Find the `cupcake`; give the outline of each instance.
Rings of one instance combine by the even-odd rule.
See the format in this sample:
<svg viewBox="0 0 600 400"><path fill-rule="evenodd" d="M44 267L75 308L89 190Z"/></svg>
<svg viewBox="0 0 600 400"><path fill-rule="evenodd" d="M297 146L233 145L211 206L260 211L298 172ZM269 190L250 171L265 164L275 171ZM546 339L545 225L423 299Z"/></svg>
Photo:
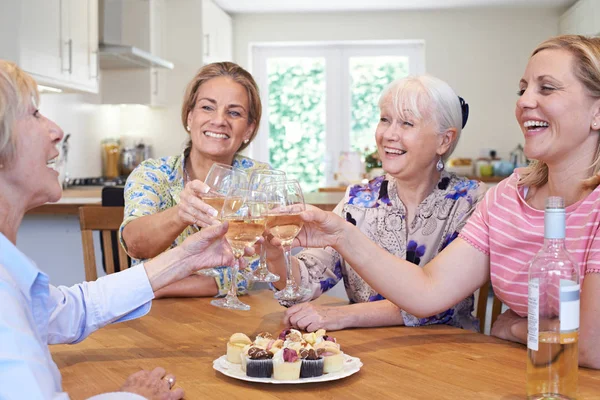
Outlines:
<svg viewBox="0 0 600 400"><path fill-rule="evenodd" d="M275 339L277 340L270 340L266 346L266 350L271 352L273 354L282 349L284 345L284 341L280 339Z"/></svg>
<svg viewBox="0 0 600 400"><path fill-rule="evenodd" d="M244 372L246 372L246 368L247 358L248 352L251 347L255 345L254 344L250 344L245 346L244 347L240 355L241 365L241 370Z"/></svg>
<svg viewBox="0 0 600 400"><path fill-rule="evenodd" d="M324 358L317 353L320 353L312 348L307 347L299 351L299 355L302 361L300 375L301 378L306 378L315 377L323 375L324 369Z"/></svg>
<svg viewBox="0 0 600 400"><path fill-rule="evenodd" d="M317 331L308 333L302 335L303 339L312 346L322 341L323 341L323 336L325 336L327 332L323 329L318 329Z"/></svg>
<svg viewBox="0 0 600 400"><path fill-rule="evenodd" d="M268 332L260 332L256 337L254 343L257 345L266 349L267 347L270 342L274 341L274 339L272 335Z"/></svg>
<svg viewBox="0 0 600 400"><path fill-rule="evenodd" d="M242 333L236 333L231 336L227 345L227 361L236 364L241 364L241 354L245 346L252 343L248 336Z"/></svg>
<svg viewBox="0 0 600 400"><path fill-rule="evenodd" d="M279 380L295 380L299 379L302 362L295 350L284 348L276 353L273 357L273 378Z"/></svg>
<svg viewBox="0 0 600 400"><path fill-rule="evenodd" d="M323 373L331 373L339 371L343 368L344 358L343 352L340 349L338 344L332 341L324 340L314 346L315 350L324 358L324 364Z"/></svg>
<svg viewBox="0 0 600 400"><path fill-rule="evenodd" d="M273 354L259 347L252 346L249 349L245 357L246 369L246 375L251 377L264 378L270 378L273 372Z"/></svg>

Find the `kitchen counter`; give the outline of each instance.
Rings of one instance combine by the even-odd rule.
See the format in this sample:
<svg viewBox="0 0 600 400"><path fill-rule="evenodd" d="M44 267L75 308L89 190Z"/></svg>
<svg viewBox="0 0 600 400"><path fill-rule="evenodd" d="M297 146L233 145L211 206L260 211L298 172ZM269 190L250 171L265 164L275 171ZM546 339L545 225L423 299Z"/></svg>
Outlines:
<svg viewBox="0 0 600 400"><path fill-rule="evenodd" d="M78 211L79 207L87 205L99 205L101 202L101 196L102 186L88 186L86 187L72 188L64 190L62 198L57 203L48 203L29 211L27 215L78 215ZM305 200L307 204L311 204L324 210L329 211L333 210L343 197L343 192L331 193L305 193Z"/></svg>
<svg viewBox="0 0 600 400"><path fill-rule="evenodd" d="M78 215L79 211L79 207L86 205L99 205L101 202L101 196L102 186L87 186L85 187L64 189L62 197L57 203L46 203L46 204L33 209L27 212L28 215Z"/></svg>

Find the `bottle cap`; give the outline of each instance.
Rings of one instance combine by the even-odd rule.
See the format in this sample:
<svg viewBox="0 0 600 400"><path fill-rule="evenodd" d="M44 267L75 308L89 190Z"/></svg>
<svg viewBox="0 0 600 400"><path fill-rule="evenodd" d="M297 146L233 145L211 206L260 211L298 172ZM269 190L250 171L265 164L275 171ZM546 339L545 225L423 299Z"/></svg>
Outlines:
<svg viewBox="0 0 600 400"><path fill-rule="evenodd" d="M564 200L562 197L556 196L551 196L546 199L546 209L564 209Z"/></svg>

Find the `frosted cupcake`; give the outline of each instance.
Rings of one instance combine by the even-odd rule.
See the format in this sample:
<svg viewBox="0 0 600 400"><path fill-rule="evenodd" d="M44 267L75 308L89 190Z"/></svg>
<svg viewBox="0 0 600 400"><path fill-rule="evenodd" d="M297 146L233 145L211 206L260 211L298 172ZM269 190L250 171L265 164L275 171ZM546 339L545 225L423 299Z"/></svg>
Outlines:
<svg viewBox="0 0 600 400"><path fill-rule="evenodd" d="M244 347L252 343L248 336L242 333L234 333L230 338L227 344L227 361L236 364L241 364L241 355Z"/></svg>
<svg viewBox="0 0 600 400"><path fill-rule="evenodd" d="M248 350L246 357L245 355L246 373L247 376L261 378L270 378L273 372L273 354L259 347L252 346Z"/></svg>
<svg viewBox="0 0 600 400"><path fill-rule="evenodd" d="M313 347L324 359L324 364L323 373L331 373L339 371L343 368L344 359L344 355L337 344L334 341L324 340Z"/></svg>
<svg viewBox="0 0 600 400"><path fill-rule="evenodd" d="M273 357L273 378L279 380L295 380L299 379L302 362L295 350L285 348L278 351Z"/></svg>
<svg viewBox="0 0 600 400"><path fill-rule="evenodd" d="M324 371L324 358L319 355L319 351L315 351L313 348L307 347L300 350L299 355L302 361L300 376L302 378L306 378L315 377L323 375Z"/></svg>
<svg viewBox="0 0 600 400"><path fill-rule="evenodd" d="M308 333L302 335L304 340L312 346L323 341L323 336L326 336L326 331L323 329L318 329L317 331Z"/></svg>

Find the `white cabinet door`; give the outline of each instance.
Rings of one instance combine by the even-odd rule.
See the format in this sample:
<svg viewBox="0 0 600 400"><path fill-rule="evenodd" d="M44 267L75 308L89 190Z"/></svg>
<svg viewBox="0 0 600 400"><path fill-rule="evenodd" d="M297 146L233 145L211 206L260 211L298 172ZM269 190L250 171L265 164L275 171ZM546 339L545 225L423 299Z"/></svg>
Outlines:
<svg viewBox="0 0 600 400"><path fill-rule="evenodd" d="M70 81L73 86L87 91L94 92L98 92L98 73L97 58L98 36L98 4L97 0L69 0L68 34L69 50L71 52L69 61Z"/></svg>
<svg viewBox="0 0 600 400"><path fill-rule="evenodd" d="M221 9L211 0L203 0L202 20L203 38L203 58L204 64L221 61L231 61L232 57L232 28L231 17Z"/></svg>
<svg viewBox="0 0 600 400"><path fill-rule="evenodd" d="M67 79L67 75L63 68L62 56L65 43L63 35L61 22L63 18L62 13L65 9L62 0L21 0L20 16L16 16L20 21L18 36L14 38L18 43L19 55L13 61L19 64L22 69L31 74L40 82L52 84Z"/></svg>
<svg viewBox="0 0 600 400"><path fill-rule="evenodd" d="M165 57L163 41L164 43L165 21L165 4L164 0L151 0L150 21L150 50L153 54L161 57ZM154 106L162 106L167 104L167 100L166 91L167 87L166 82L166 70L159 68L151 68L151 99L150 104Z"/></svg>

